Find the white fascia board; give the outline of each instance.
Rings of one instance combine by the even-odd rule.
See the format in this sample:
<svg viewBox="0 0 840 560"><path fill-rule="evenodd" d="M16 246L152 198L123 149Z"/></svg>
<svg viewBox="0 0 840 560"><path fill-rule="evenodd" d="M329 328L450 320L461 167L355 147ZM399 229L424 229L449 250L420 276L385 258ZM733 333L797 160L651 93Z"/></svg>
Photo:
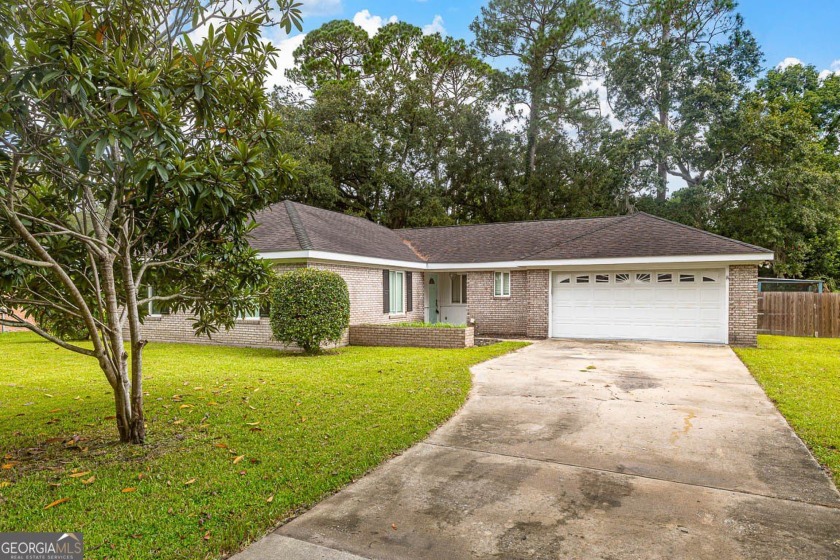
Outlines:
<svg viewBox="0 0 840 560"><path fill-rule="evenodd" d="M398 268L412 270L449 271L478 270L495 270L539 268L586 267L668 264L755 264L774 260L774 253L758 253L719 255L702 255L643 257L625 257L613 258L534 260L488 262L470 263L424 263L310 250L267 252L257 254L260 258L270 260L314 260L330 262Z"/></svg>
<svg viewBox="0 0 840 560"><path fill-rule="evenodd" d="M773 260L775 256L771 253L751 253L747 254L711 255L666 256L658 257L629 257L582 259L530 260L469 263L430 263L426 266L428 270L490 270L528 268L589 267L620 265L685 264L755 264Z"/></svg>
<svg viewBox="0 0 840 560"><path fill-rule="evenodd" d="M426 263L422 263L346 254L322 251L308 250L301 250L297 251L287 251L259 253L257 257L268 260L312 260L341 263L356 265L366 265L387 267L411 270L425 270L427 266Z"/></svg>

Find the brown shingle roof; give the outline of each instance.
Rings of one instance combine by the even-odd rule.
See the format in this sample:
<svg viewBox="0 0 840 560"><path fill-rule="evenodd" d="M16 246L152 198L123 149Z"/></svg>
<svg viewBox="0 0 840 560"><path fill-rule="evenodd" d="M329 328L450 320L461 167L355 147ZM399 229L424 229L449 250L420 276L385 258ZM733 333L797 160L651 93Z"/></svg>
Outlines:
<svg viewBox="0 0 840 560"><path fill-rule="evenodd" d="M252 247L262 252L314 250L413 262L460 263L607 258L771 253L765 249L643 213L616 217L535 221L391 230L367 220L284 200L257 214L258 227L252 232Z"/></svg>
<svg viewBox="0 0 840 560"><path fill-rule="evenodd" d="M423 262L398 233L368 220L293 202L287 200L273 205L257 214L255 219L258 225L251 233L251 246L259 252L274 252L308 250L331 252L361 256L415 262Z"/></svg>
<svg viewBox="0 0 840 560"><path fill-rule="evenodd" d="M600 231L578 237L542 251L537 251L524 258L528 260L580 259L595 258L711 255L722 255L764 253L771 253L766 249L724 237L644 213L637 213L614 222Z"/></svg>
<svg viewBox="0 0 840 560"><path fill-rule="evenodd" d="M431 262L458 262L469 263L511 261L520 260L532 254L544 251L566 241L604 229L626 217L512 222L397 230L400 234L410 241L413 247Z"/></svg>

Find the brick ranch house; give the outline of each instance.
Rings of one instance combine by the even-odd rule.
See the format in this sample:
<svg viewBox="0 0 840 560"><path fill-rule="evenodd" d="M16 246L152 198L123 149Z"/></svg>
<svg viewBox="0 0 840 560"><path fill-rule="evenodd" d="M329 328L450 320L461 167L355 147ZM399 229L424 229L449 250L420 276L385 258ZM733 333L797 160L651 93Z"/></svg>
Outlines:
<svg viewBox="0 0 840 560"><path fill-rule="evenodd" d="M285 200L259 213L251 245L280 271L306 266L334 271L346 279L351 299L351 325L414 321L474 324L476 335L540 338L634 339L755 345L758 265L774 258L771 251L642 213L616 217L538 221L392 230L369 221ZM144 321L144 337L152 341L208 342L236 345L280 347L272 340L268 318L256 309L232 329L215 334L212 340L194 338L189 315L150 314Z"/></svg>

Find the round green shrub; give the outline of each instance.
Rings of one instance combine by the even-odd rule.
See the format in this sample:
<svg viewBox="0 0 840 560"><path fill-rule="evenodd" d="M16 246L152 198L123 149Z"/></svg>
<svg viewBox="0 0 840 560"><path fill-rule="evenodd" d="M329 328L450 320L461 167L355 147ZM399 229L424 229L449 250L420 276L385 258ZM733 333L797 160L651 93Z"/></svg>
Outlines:
<svg viewBox="0 0 840 560"><path fill-rule="evenodd" d="M348 288L343 278L336 273L310 268L301 268L279 275L271 293L270 322L274 338L280 342L296 344L308 353L317 353L323 343L338 342L349 325L350 303Z"/></svg>

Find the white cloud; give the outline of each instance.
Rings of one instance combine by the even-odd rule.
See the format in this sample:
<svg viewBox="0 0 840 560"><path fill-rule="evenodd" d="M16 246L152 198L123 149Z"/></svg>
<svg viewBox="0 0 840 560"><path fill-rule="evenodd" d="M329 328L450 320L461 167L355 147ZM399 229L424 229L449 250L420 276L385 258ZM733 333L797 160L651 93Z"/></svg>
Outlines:
<svg viewBox="0 0 840 560"><path fill-rule="evenodd" d="M301 14L304 16L327 16L339 14L342 10L342 0L301 0L302 4L301 9Z"/></svg>
<svg viewBox="0 0 840 560"><path fill-rule="evenodd" d="M610 105L608 99L608 93L603 78L588 78L583 80L583 84L579 88L581 92L594 92L597 97L599 107L599 111L601 115L607 118L610 124L613 129L620 129L624 128L623 123L616 118Z"/></svg>
<svg viewBox="0 0 840 560"><path fill-rule="evenodd" d="M294 66L294 58L293 53L302 43L307 34L303 33L291 37L287 37L271 41L279 50L278 56L276 57L277 69L270 68L271 72L266 81L265 86L268 91L272 90L275 85L290 85L289 81L285 76L285 71Z"/></svg>
<svg viewBox="0 0 840 560"><path fill-rule="evenodd" d="M826 78L833 74L836 75L840 75L840 59L833 61L830 65L829 69L821 71L819 75L822 80Z"/></svg>
<svg viewBox="0 0 840 560"><path fill-rule="evenodd" d="M371 14L369 10L365 9L356 13L352 19L353 23L364 29L368 33L369 37L375 35L382 26L388 23L396 23L398 19L396 15L392 15L386 21L380 16Z"/></svg>
<svg viewBox="0 0 840 560"><path fill-rule="evenodd" d="M783 70L791 66L800 65L804 66L804 63L799 59L795 57L787 57L776 65L776 69Z"/></svg>
<svg viewBox="0 0 840 560"><path fill-rule="evenodd" d="M516 132L521 129L522 124L529 113L529 107L524 104L516 104L513 110L513 115L509 114L508 107L504 102L492 104L489 112L488 117L492 124L500 126L505 130L509 132Z"/></svg>
<svg viewBox="0 0 840 560"><path fill-rule="evenodd" d="M447 32L444 26L444 21L441 15L435 15L433 19L432 23L423 26L422 30L424 35L430 35L436 33L446 36Z"/></svg>
<svg viewBox="0 0 840 560"><path fill-rule="evenodd" d="M836 75L840 76L840 59L836 59L830 64L828 69L824 69L819 72L819 79L825 79L832 75ZM783 70L789 67L797 65L805 66L805 63L801 60L795 57L787 57L777 64L775 68L778 70Z"/></svg>

